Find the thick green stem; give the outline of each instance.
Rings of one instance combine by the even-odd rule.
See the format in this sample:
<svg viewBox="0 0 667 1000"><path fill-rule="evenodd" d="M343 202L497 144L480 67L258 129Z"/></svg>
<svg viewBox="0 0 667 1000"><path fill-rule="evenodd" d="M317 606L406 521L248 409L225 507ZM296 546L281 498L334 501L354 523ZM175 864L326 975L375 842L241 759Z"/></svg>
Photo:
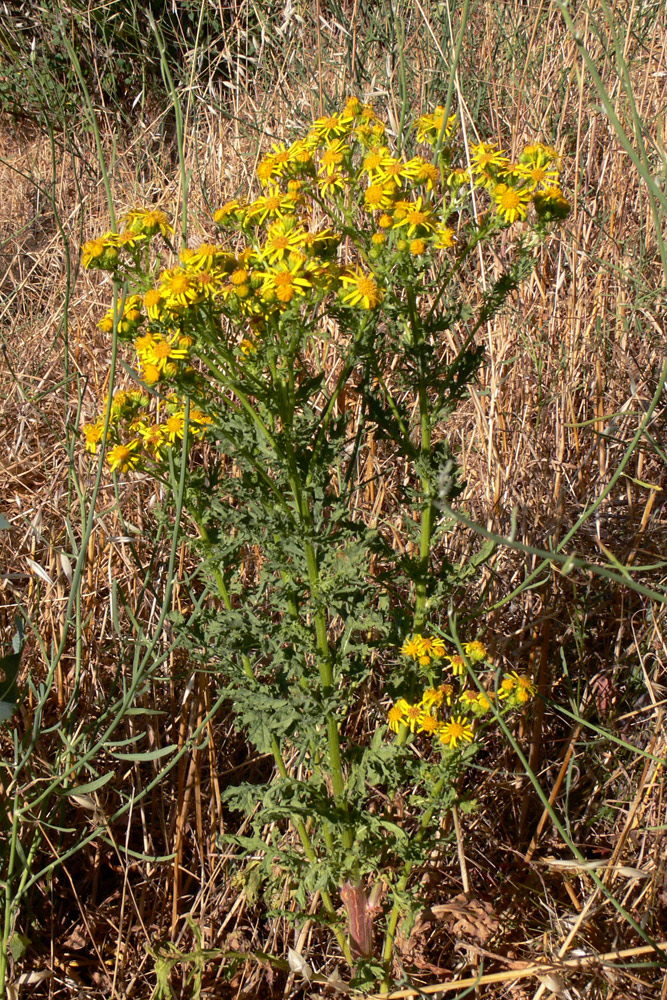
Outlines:
<svg viewBox="0 0 667 1000"><path fill-rule="evenodd" d="M328 640L326 613L320 602L320 580L316 554L312 543L306 538L304 545L312 599L315 606L314 616L320 684L323 699L328 699L333 691L333 667ZM334 715L327 711L326 720L330 775L336 804L346 813L347 808L338 725ZM342 837L345 848L349 850L354 844L354 832L347 824L343 829ZM310 514L308 510L306 526L310 526Z"/></svg>
<svg viewBox="0 0 667 1000"><path fill-rule="evenodd" d="M292 821L301 841L305 854L312 866L316 866L318 862L317 857L304 822L300 817L295 817ZM282 778L288 778L288 774L276 735L271 735L272 750L277 768ZM333 922L332 928L346 960L351 967L353 962L348 942L342 930ZM325 908L334 921L338 919L332 897L327 889L321 889L321 895Z"/></svg>
<svg viewBox="0 0 667 1000"><path fill-rule="evenodd" d="M312 865L316 865L318 860L304 822L300 817L295 817L292 821L303 846L304 853ZM218 568L214 567L212 571L221 600L228 611L232 608L231 598L222 574ZM271 747L277 769L281 777L285 780L289 777L277 737L272 733L271 738ZM343 932L334 924L332 928L347 962L351 966L353 961L348 942ZM331 895L325 888L321 893L322 901L330 917L337 919L336 910ZM254 674L249 658L244 654L242 660L244 672L249 679L254 679ZM199 529L205 542L210 544L206 529L200 524ZM289 612L296 614L296 604ZM336 787L334 783L334 792Z"/></svg>

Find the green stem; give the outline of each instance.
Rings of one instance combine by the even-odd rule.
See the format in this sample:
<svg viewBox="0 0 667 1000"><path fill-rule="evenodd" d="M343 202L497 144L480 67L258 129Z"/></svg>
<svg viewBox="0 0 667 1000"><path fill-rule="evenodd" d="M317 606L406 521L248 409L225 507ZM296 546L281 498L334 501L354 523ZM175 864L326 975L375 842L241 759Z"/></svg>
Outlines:
<svg viewBox="0 0 667 1000"><path fill-rule="evenodd" d="M421 447L422 471L420 476L422 492L424 498L422 510L419 561L419 575L417 585L413 628L416 633L423 629L426 619L427 595L427 585L430 562L430 550L433 527L434 508L432 498L432 485L426 471L428 461L431 454L431 427L427 393L425 389L422 365L420 363L419 380L419 397L421 432Z"/></svg>
<svg viewBox="0 0 667 1000"><path fill-rule="evenodd" d="M419 566L413 623L413 631L418 632L423 629L426 619L428 576L430 564L430 554L434 509L432 495L432 484L428 471L431 454L431 419L424 367L423 347L424 343L424 333L417 309L415 294L413 288L407 288L406 293L413 348L418 352L418 391L420 422L420 477L423 500L421 519L421 528L419 558Z"/></svg>
<svg viewBox="0 0 667 1000"><path fill-rule="evenodd" d="M318 860L304 822L300 817L293 817L292 821L303 846L304 852L312 866L317 865ZM214 567L212 571L219 593L225 607L229 611L233 608L230 595L222 573L218 568ZM278 739L275 734L271 734L271 747L278 772L283 779L287 779L289 775L283 758ZM332 928L344 956L349 965L353 964L352 956L345 935L334 923ZM331 918L337 919L336 910L329 890L323 889L321 895L326 910ZM244 672L249 679L256 679L248 656L244 654L242 658ZM210 546L209 536L203 525L198 525L203 541ZM293 601L289 611L294 617L297 613L296 605ZM334 781L334 792L337 787Z"/></svg>

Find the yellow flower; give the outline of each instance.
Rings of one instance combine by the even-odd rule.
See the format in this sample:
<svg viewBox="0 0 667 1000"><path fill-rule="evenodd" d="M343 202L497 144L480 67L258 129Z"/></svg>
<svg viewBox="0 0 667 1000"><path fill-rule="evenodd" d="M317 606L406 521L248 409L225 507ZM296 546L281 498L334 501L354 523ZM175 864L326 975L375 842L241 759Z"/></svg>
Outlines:
<svg viewBox="0 0 667 1000"><path fill-rule="evenodd" d="M541 143L534 143L526 146L519 157L520 163L535 166L544 166L553 162L558 164L560 160L560 154L553 148Z"/></svg>
<svg viewBox="0 0 667 1000"><path fill-rule="evenodd" d="M378 175L379 182L383 184L393 181L397 187L401 187L403 182L415 179L419 170L420 165L416 158L406 161L390 158L390 161L384 165Z"/></svg>
<svg viewBox="0 0 667 1000"><path fill-rule="evenodd" d="M154 338L153 342L146 351L145 356L147 362L157 367L159 371L163 371L167 375L167 365L175 361L181 361L187 358L188 354L188 349L179 345L178 333L168 340L161 336Z"/></svg>
<svg viewBox="0 0 667 1000"><path fill-rule="evenodd" d="M286 220L281 220L272 225L269 229L266 240L262 249L262 254L272 263L283 259L293 251L297 250L305 244L306 233L301 228Z"/></svg>
<svg viewBox="0 0 667 1000"><path fill-rule="evenodd" d="M528 675L522 674L512 671L511 676L515 683L516 701L521 704L524 704L534 697L537 691L537 688Z"/></svg>
<svg viewBox="0 0 667 1000"><path fill-rule="evenodd" d="M150 425L142 425L139 429L143 442L144 446L156 460L160 460L161 456L161 450L166 441L167 435L164 426L160 424L155 423Z"/></svg>
<svg viewBox="0 0 667 1000"><path fill-rule="evenodd" d="M455 676L460 676L466 673L466 668L465 662L462 656L456 654L446 657L449 661Z"/></svg>
<svg viewBox="0 0 667 1000"><path fill-rule="evenodd" d="M339 171L323 176L318 179L318 185L319 191L322 197L333 196L339 191L345 191L348 185L348 178Z"/></svg>
<svg viewBox="0 0 667 1000"><path fill-rule="evenodd" d="M173 228L168 222L167 216L163 211L144 208L138 208L127 213L122 220L127 230L135 234L151 236L161 232L163 236L167 236L173 232Z"/></svg>
<svg viewBox="0 0 667 1000"><path fill-rule="evenodd" d="M422 655L423 641L421 634L416 634L406 639L400 651L402 655L417 659Z"/></svg>
<svg viewBox="0 0 667 1000"><path fill-rule="evenodd" d="M423 204L423 200L421 196L414 202L409 203L401 217L395 224L393 228L398 228L403 226L407 226L408 236L415 236L417 229L422 230L427 232L435 229L435 225L431 209L428 204Z"/></svg>
<svg viewBox="0 0 667 1000"><path fill-rule="evenodd" d="M335 138L348 134L351 130L354 124L354 117L347 110L335 115L321 117L314 122L310 132L319 140L324 140L328 142Z"/></svg>
<svg viewBox="0 0 667 1000"><path fill-rule="evenodd" d="M418 168L415 178L415 181L420 184L426 185L427 190L432 190L435 185L439 182L441 176L440 171L436 165L425 160L417 156Z"/></svg>
<svg viewBox="0 0 667 1000"><path fill-rule="evenodd" d="M282 217L286 214L293 214L295 206L294 198L288 194L283 194L277 186L267 188L266 195L261 196L247 206L246 211L247 218L262 224L270 216Z"/></svg>
<svg viewBox="0 0 667 1000"><path fill-rule="evenodd" d="M527 205L531 198L530 192L526 189L520 189L509 187L504 184L499 184L494 188L493 199L496 206L496 211L506 222L511 223L526 216L527 212Z"/></svg>
<svg viewBox="0 0 667 1000"><path fill-rule="evenodd" d="M445 108L442 106L437 106L431 114L426 114L419 117L415 123L417 131L417 138L419 142L427 142L434 145L442 133L446 139L452 134L457 118L456 114L450 115L444 128L444 122Z"/></svg>
<svg viewBox="0 0 667 1000"><path fill-rule="evenodd" d="M479 641L474 641L463 644L464 652L469 660L474 663L479 662L487 657L488 653L484 644Z"/></svg>
<svg viewBox="0 0 667 1000"><path fill-rule="evenodd" d="M340 166L343 162L345 155L349 149L348 145L344 139L338 139L329 143L320 155L319 166L319 171L328 175L333 174Z"/></svg>
<svg viewBox="0 0 667 1000"><path fill-rule="evenodd" d="M399 699L398 704L403 708L404 714L403 723L414 733L417 726L420 721L423 714L423 710L421 704L411 705L403 700L405 699Z"/></svg>
<svg viewBox="0 0 667 1000"><path fill-rule="evenodd" d="M440 724L436 718L426 711L422 711L417 726L417 732L423 732L432 735L439 730Z"/></svg>
<svg viewBox="0 0 667 1000"><path fill-rule="evenodd" d="M108 451L106 458L112 472L117 470L123 473L134 467L139 463L140 456L135 453L139 447L140 443L138 439L134 439L126 444L118 444Z"/></svg>
<svg viewBox="0 0 667 1000"><path fill-rule="evenodd" d="M229 252L221 245L206 243L202 243L198 248L189 251L184 261L184 252L181 253L181 260L187 263L188 270L199 271L212 271L215 267L225 263L230 257Z"/></svg>
<svg viewBox="0 0 667 1000"><path fill-rule="evenodd" d="M118 265L118 235L110 232L98 238L84 244L82 248L82 264L85 269L95 268L105 270L112 270Z"/></svg>
<svg viewBox="0 0 667 1000"><path fill-rule="evenodd" d="M498 149L496 143L482 143L471 146L472 152L471 160L473 171L477 174L486 174L490 168L494 168L501 169L506 168L510 161L502 150Z"/></svg>
<svg viewBox="0 0 667 1000"><path fill-rule="evenodd" d="M231 200L223 205L214 212L214 221L219 225L223 226L240 220L245 212L245 207L237 200Z"/></svg>
<svg viewBox="0 0 667 1000"><path fill-rule="evenodd" d="M190 425L192 432L195 436L202 436L208 428L212 426L213 422L213 418L205 414L196 407L192 407L190 411Z"/></svg>
<svg viewBox="0 0 667 1000"><path fill-rule="evenodd" d="M435 230L435 246L439 249L446 249L452 247L454 244L454 230L443 225L442 225Z"/></svg>
<svg viewBox="0 0 667 1000"><path fill-rule="evenodd" d="M388 723L389 727L393 732L398 733L401 725L405 723L405 716L403 707L399 703L395 703L389 710L387 714Z"/></svg>
<svg viewBox="0 0 667 1000"><path fill-rule="evenodd" d="M474 707L478 715L479 714L484 714L490 710L492 703L495 698L495 692L479 692L478 695L476 704Z"/></svg>
<svg viewBox="0 0 667 1000"><path fill-rule="evenodd" d="M471 172L466 168L453 168L450 172L447 178L447 183L449 187L458 189L462 187L467 187L471 181Z"/></svg>
<svg viewBox="0 0 667 1000"><path fill-rule="evenodd" d="M197 300L200 294L193 276L188 274L183 268L177 267L164 271L160 277L160 292L169 308L189 306Z"/></svg>
<svg viewBox="0 0 667 1000"><path fill-rule="evenodd" d="M418 256L423 254L426 248L426 244L424 240L420 239L415 239L411 241L409 249L412 256Z"/></svg>
<svg viewBox="0 0 667 1000"><path fill-rule="evenodd" d="M275 269L258 273L259 276L264 278L264 283L262 287L262 294L268 292L270 296L274 295L277 300L285 305L291 302L295 295L304 295L306 291L312 284L304 271L302 262L299 260L290 265L289 262L280 262Z"/></svg>
<svg viewBox="0 0 667 1000"><path fill-rule="evenodd" d="M424 691L422 699L422 704L428 709L435 707L438 708L442 705L444 698L444 691L440 688L429 688Z"/></svg>
<svg viewBox="0 0 667 1000"><path fill-rule="evenodd" d="M451 706L453 694L454 694L454 687L450 684L441 684L438 689L441 694L444 701L446 701L447 705Z"/></svg>
<svg viewBox="0 0 667 1000"><path fill-rule="evenodd" d="M383 294L373 276L358 271L341 275L341 281L345 288L349 286L349 290L343 296L343 301L353 306L359 305L368 310L373 309L383 301Z"/></svg>
<svg viewBox="0 0 667 1000"><path fill-rule="evenodd" d="M144 295L143 301L148 315L151 319L158 320L164 315L164 300L160 289L149 289Z"/></svg>
<svg viewBox="0 0 667 1000"><path fill-rule="evenodd" d="M363 159L361 170L362 173L367 173L371 176L379 171L385 163L392 161L392 158L387 147L382 147L370 150Z"/></svg>
<svg viewBox="0 0 667 1000"><path fill-rule="evenodd" d="M518 178L525 183L527 189L534 191L538 186L545 188L558 185L559 173L555 167L550 167L546 165L537 164L533 165L529 164L519 164L514 166L512 173L514 177Z"/></svg>
<svg viewBox="0 0 667 1000"><path fill-rule="evenodd" d="M474 734L468 718L461 716L456 716L448 722L443 724L439 732L440 741L446 746L452 749L456 749L457 745L462 742L471 743L474 737Z"/></svg>
<svg viewBox="0 0 667 1000"><path fill-rule="evenodd" d="M379 183L374 183L367 188L364 195L365 204L368 209L373 210L377 210L390 207L392 203L391 194L392 188L383 185Z"/></svg>
<svg viewBox="0 0 667 1000"><path fill-rule="evenodd" d="M570 204L558 187L551 187L534 194L533 201L537 215L541 218L547 221L566 218L570 212L571 208Z"/></svg>
<svg viewBox="0 0 667 1000"><path fill-rule="evenodd" d="M174 443L177 437L182 438L184 433L185 419L185 412L182 410L175 412L169 416L164 425L167 436L170 443Z"/></svg>
<svg viewBox="0 0 667 1000"><path fill-rule="evenodd" d="M129 230L126 230L117 235L116 240L116 245L119 247L128 247L132 249L138 244L143 242L148 237L143 233L136 233Z"/></svg>
<svg viewBox="0 0 667 1000"><path fill-rule="evenodd" d="M431 655L436 658L441 658L445 656L445 643L443 639L438 637L434 637L431 641Z"/></svg>
<svg viewBox="0 0 667 1000"><path fill-rule="evenodd" d="M102 440L104 424L103 419L99 418L96 421L82 426L82 430L86 439L86 451L96 455L97 446Z"/></svg>
<svg viewBox="0 0 667 1000"><path fill-rule="evenodd" d="M102 256L105 250L105 242L100 238L86 242L82 248L82 264L84 268L88 269L92 266L97 266L97 263Z"/></svg>
<svg viewBox="0 0 667 1000"><path fill-rule="evenodd" d="M515 688L515 681L512 676L505 674L503 680L500 685L498 695L500 699L505 699L512 695Z"/></svg>
<svg viewBox="0 0 667 1000"><path fill-rule="evenodd" d="M161 376L160 369L154 364L147 362L143 362L140 366L139 373L144 382L148 385L152 385L158 382Z"/></svg>

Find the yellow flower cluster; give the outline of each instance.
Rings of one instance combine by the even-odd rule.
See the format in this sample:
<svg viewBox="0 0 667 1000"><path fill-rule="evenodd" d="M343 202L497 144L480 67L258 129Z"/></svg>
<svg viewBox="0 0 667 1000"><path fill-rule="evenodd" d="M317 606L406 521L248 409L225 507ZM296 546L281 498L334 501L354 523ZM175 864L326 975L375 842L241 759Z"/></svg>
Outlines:
<svg viewBox="0 0 667 1000"><path fill-rule="evenodd" d="M423 733L437 740L446 747L456 749L458 745L472 742L474 737L474 729L469 715L462 713L471 711L473 704L460 696L452 707L454 691L452 685L443 684L436 688L426 689L421 700L412 704L401 698L388 710L388 723L391 730L398 733L403 725L414 733Z"/></svg>
<svg viewBox="0 0 667 1000"><path fill-rule="evenodd" d="M174 232L163 211L143 208L130 211L123 219L124 229L119 233L107 233L100 237L85 243L82 248L82 266L87 269L115 270L121 262L121 251L126 250L133 252L148 239L160 232L165 237Z"/></svg>
<svg viewBox="0 0 667 1000"><path fill-rule="evenodd" d="M213 214L222 240L182 249L177 262L156 271L153 239L159 236L170 251L172 228L164 212L154 208L134 208L123 216L121 232L104 234L82 246L83 267L109 271L128 284L130 294L100 320L99 327L134 343L137 371L143 383L165 395L168 386L182 391L184 379L195 379L195 359L203 331L217 340L224 330L234 362L249 367L264 364L263 342L270 343L283 318L298 313L313 327L314 306L324 312L354 310L367 314L383 305L401 307L407 273L416 288L423 280L423 294L430 294L429 267L458 250L457 234L469 228L474 238L482 218L492 218L491 229L525 218L532 202L537 219L562 218L570 209L558 185L558 153L541 143L526 146L513 164L493 142L474 145L469 160L456 139L456 116L439 107L415 121L416 139L428 148L428 155L394 156L384 124L370 106L352 96L340 111L317 118L307 132L290 145L275 142L256 168L261 191L253 200L232 199ZM113 467L134 467L141 451L158 457L163 443L156 430L147 439L144 431L116 444L126 449ZM440 640L413 636L418 653L409 652L424 665L445 654ZM89 449L99 444L99 420L83 429ZM492 215L479 212L479 194L487 192ZM479 190L474 212L471 195L475 187Z"/></svg>
<svg viewBox="0 0 667 1000"><path fill-rule="evenodd" d="M173 393L165 401L155 400L142 390L120 391L114 394L111 403L107 437L108 449L106 453L106 459L111 471L123 473L142 465L161 462L165 449L178 445L183 438L185 431L186 412L182 401ZM82 431L86 440L86 450L95 455L103 439L105 418L103 412L93 421L83 425ZM189 433L194 437L200 437L211 423L211 419L195 408L191 408L189 415Z"/></svg>
<svg viewBox="0 0 667 1000"><path fill-rule="evenodd" d="M463 643L464 655L446 655L444 639L414 633L407 638L401 648L400 653L427 668L435 662L448 664L453 676L454 683L447 681L426 688L419 701L412 703L400 697L387 712L388 727L397 734L403 726L415 733L423 733L439 740L445 746L455 750L459 744L471 743L474 737L474 720L487 715L496 699L496 691L470 689L465 680L466 664L478 664L488 659L487 649L479 640ZM536 688L529 676L514 672L504 674L497 696L500 709L522 708L535 694Z"/></svg>
<svg viewBox="0 0 667 1000"><path fill-rule="evenodd" d="M442 638L425 636L420 633L415 633L406 639L401 648L401 654L416 661L423 667L429 667L432 660L446 659L450 664L455 675L465 674L465 660L458 654L450 655L446 654L445 642ZM463 648L466 656L470 662L476 663L487 658L487 651L485 646L479 641L464 643Z"/></svg>

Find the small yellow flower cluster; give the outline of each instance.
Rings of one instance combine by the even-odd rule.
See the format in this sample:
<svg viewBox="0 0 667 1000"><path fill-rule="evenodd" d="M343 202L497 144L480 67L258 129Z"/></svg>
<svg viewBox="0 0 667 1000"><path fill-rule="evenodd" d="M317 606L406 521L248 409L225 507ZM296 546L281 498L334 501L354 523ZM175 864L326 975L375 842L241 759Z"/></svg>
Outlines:
<svg viewBox="0 0 667 1000"><path fill-rule="evenodd" d="M465 673L465 660L458 654L450 655L446 654L445 642L442 638L425 636L420 633L415 633L406 639L400 650L401 654L416 661L423 667L429 667L432 660L446 659L450 664L455 675L461 675ZM464 653L470 662L476 663L487 658L487 649L479 640L463 644Z"/></svg>
<svg viewBox="0 0 667 1000"><path fill-rule="evenodd" d="M111 403L107 437L108 447L106 459L111 471L123 473L142 464L161 462L164 450L177 445L184 437L186 412L182 401L173 394L164 401L155 401L143 390L121 391L114 393ZM83 425L82 430L86 440L86 450L94 455L103 438L105 417L103 412L92 422ZM189 433L195 437L200 437L211 423L211 419L195 408L191 408L189 416Z"/></svg>
<svg viewBox="0 0 667 1000"><path fill-rule="evenodd" d="M503 700L510 707L519 707L525 705L531 698L535 696L537 689L529 676L512 671L510 674L505 673L499 689L499 698Z"/></svg>
<svg viewBox="0 0 667 1000"><path fill-rule="evenodd" d="M414 633L406 639L401 649L401 654L417 661L420 665L425 667L429 665L432 659L440 659L445 657L445 644L444 640L438 637L433 637L425 636L420 633Z"/></svg>
<svg viewBox="0 0 667 1000"><path fill-rule="evenodd" d="M472 146L470 170L464 181L489 190L497 214L508 224L526 218L529 203L533 202L538 217L548 220L567 217L570 207L559 187L559 155L555 150L541 143L531 144L525 147L514 164L495 143L483 142Z"/></svg>
<svg viewBox="0 0 667 1000"><path fill-rule="evenodd" d="M166 237L173 232L164 212L158 210L141 208L130 211L123 219L124 229L119 233L107 233L100 237L84 244L82 248L82 266L87 269L116 270L121 260L121 251L125 249L131 251L143 245L144 241L160 232Z"/></svg>
<svg viewBox="0 0 667 1000"><path fill-rule="evenodd" d="M403 725L413 733L424 733L437 738L445 746L455 749L459 743L470 743L474 736L474 726L470 718L480 718L488 714L497 697L494 690L481 691L469 688L465 680L467 664L478 664L488 659L487 649L479 640L463 643L464 655L446 655L444 639L414 633L406 639L401 649L402 654L427 668L435 661L449 663L455 683L444 682L425 689L420 700L412 704L400 697L387 713L389 728L397 734ZM498 708L505 710L523 707L536 693L536 688L528 675L511 672L504 675L498 691Z"/></svg>
<svg viewBox="0 0 667 1000"><path fill-rule="evenodd" d="M406 158L391 154L384 125L370 106L351 96L341 111L317 119L305 135L289 145L274 143L256 170L263 192L253 200L232 199L217 210L213 217L228 239L234 237L234 250L212 242L181 251L180 263L161 272L156 287L144 291L143 311L132 295L116 327L121 334L133 333L146 314L154 321L179 321L181 327L202 310L252 322L258 332L271 314L333 293L344 307L372 311L386 299L388 280L402 260L412 260L425 269L433 255L456 248L456 234L449 220L456 219L459 229L474 221L470 199L472 188L487 189L497 216L506 224L525 218L531 200L539 218L563 217L569 207L558 186L558 153L541 143L526 146L514 164L493 142L474 145L466 166L455 163L464 151L455 144L456 113L446 118L443 106L416 119L416 139L433 147L444 137L448 144L435 161L419 155ZM82 247L84 267L116 270L122 267L121 250L127 249L135 266L153 235L168 237L172 230L163 211L141 207L126 213L121 234L108 233ZM115 319L109 312L100 325L110 331ZM149 361L165 377L169 369Z"/></svg>
<svg viewBox="0 0 667 1000"><path fill-rule="evenodd" d="M447 140L452 134L457 121L457 114L449 115L445 126L445 113L446 109L442 106L437 106L432 113L423 115L415 123L418 141L427 143L432 146L436 145L441 136Z"/></svg>
<svg viewBox="0 0 667 1000"><path fill-rule="evenodd" d="M445 746L454 750L461 743L471 743L474 737L474 732L470 717L462 712L471 710L471 705L460 697L449 714L446 708L451 706L454 690L451 685L443 684L436 688L430 688L425 691L421 700L415 704L411 704L401 697L388 711L388 723L391 730L398 733L403 725L414 733L423 733L436 739Z"/></svg>

